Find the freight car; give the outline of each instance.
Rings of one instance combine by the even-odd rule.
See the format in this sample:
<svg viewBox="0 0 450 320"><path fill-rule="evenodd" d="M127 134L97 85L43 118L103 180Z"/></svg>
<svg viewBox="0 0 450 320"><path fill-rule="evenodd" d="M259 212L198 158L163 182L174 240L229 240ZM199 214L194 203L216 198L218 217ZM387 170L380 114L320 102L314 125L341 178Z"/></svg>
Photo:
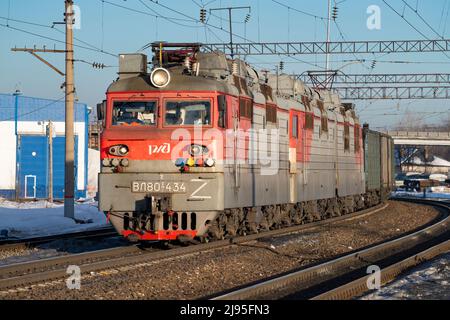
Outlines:
<svg viewBox="0 0 450 320"><path fill-rule="evenodd" d="M256 70L240 59L230 60L221 52L203 53L199 44L154 44L153 72L147 73L147 56L140 54L124 54L119 56L119 78L108 87L105 101L98 106L98 118L104 122L101 137L101 155L102 167L99 176L99 209L104 211L118 232L131 240L179 240L188 238L215 239L257 232L334 217L375 205L386 198L392 186L392 140L388 137L361 127L352 105L342 104L338 96L324 90L316 90L285 74L278 75Z"/></svg>
<svg viewBox="0 0 450 320"><path fill-rule="evenodd" d="M393 138L383 133L370 130L366 124L363 128L364 150L365 176L366 184L366 203L369 207L387 199L390 193L395 187L395 175L394 171L395 166L394 147Z"/></svg>

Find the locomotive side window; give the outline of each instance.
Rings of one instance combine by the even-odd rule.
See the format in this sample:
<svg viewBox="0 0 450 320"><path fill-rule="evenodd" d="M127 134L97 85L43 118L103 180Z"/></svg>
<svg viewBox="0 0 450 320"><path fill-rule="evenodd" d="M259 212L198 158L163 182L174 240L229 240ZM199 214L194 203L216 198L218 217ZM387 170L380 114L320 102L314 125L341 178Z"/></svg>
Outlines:
<svg viewBox="0 0 450 320"><path fill-rule="evenodd" d="M298 138L298 116L296 115L294 115L292 119L292 138Z"/></svg>
<svg viewBox="0 0 450 320"><path fill-rule="evenodd" d="M270 105L266 105L266 118L268 122L277 123L277 110L276 106Z"/></svg>
<svg viewBox="0 0 450 320"><path fill-rule="evenodd" d="M251 119L253 118L253 101L241 98L239 100L239 107L240 117Z"/></svg>
<svg viewBox="0 0 450 320"><path fill-rule="evenodd" d="M127 125L155 126L157 121L157 101L114 101L112 113L113 113L112 119L112 123L114 126Z"/></svg>
<svg viewBox="0 0 450 320"><path fill-rule="evenodd" d="M218 120L218 126L222 128L226 128L226 117L227 117L226 113L227 107L226 96L224 95L219 95L218 98L218 113L219 111Z"/></svg>
<svg viewBox="0 0 450 320"><path fill-rule="evenodd" d="M344 151L349 151L350 149L350 128L348 122L345 122L344 125Z"/></svg>
<svg viewBox="0 0 450 320"><path fill-rule="evenodd" d="M360 151L360 127L359 125L355 125L354 128L354 152L356 153Z"/></svg>
<svg viewBox="0 0 450 320"><path fill-rule="evenodd" d="M198 125L211 125L211 105L210 101L167 101L165 107L165 125L187 126Z"/></svg>

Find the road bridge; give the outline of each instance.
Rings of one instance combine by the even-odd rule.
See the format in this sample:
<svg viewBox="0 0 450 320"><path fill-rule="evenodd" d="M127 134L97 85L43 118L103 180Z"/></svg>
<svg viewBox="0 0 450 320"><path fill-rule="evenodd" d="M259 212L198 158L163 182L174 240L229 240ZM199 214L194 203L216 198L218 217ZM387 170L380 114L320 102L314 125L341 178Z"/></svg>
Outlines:
<svg viewBox="0 0 450 320"><path fill-rule="evenodd" d="M415 131L388 131L385 133L393 137L395 146L396 145L424 146L450 146L450 132L437 132Z"/></svg>

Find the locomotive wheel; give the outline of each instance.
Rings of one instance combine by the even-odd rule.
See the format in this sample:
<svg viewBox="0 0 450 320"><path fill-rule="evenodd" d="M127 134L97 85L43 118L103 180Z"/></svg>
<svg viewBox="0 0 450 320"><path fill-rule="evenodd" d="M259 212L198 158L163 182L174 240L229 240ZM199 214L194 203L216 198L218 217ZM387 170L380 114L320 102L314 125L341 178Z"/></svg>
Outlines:
<svg viewBox="0 0 450 320"><path fill-rule="evenodd" d="M212 239L220 240L224 239L224 232L218 225L214 224L209 228L208 233Z"/></svg>
<svg viewBox="0 0 450 320"><path fill-rule="evenodd" d="M225 227L227 222L227 218L224 212L221 212L211 225L208 230L208 232L209 236L213 239L219 240L223 240L225 237Z"/></svg>

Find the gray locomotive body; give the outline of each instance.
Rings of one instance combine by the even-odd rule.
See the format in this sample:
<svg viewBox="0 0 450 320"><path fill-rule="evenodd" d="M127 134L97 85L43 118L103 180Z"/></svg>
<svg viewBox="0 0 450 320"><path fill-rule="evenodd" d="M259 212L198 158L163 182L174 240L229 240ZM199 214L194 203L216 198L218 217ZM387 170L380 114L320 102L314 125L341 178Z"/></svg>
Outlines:
<svg viewBox="0 0 450 320"><path fill-rule="evenodd" d="M101 143L102 170L99 176L99 208L106 213L117 230L126 237L142 240L172 240L187 237L220 238L324 219L372 206L384 200L393 185L392 168L392 141L389 137L361 127L352 106L340 102L339 97L328 91L314 90L287 75L260 74L242 60L227 60L223 54L194 52L187 54L183 51L184 64L171 63L167 56L160 63L163 69L148 75L142 65L143 56L121 56L122 68L119 79L109 87L106 101L100 108L104 121ZM128 59L139 61L131 68Z"/></svg>

